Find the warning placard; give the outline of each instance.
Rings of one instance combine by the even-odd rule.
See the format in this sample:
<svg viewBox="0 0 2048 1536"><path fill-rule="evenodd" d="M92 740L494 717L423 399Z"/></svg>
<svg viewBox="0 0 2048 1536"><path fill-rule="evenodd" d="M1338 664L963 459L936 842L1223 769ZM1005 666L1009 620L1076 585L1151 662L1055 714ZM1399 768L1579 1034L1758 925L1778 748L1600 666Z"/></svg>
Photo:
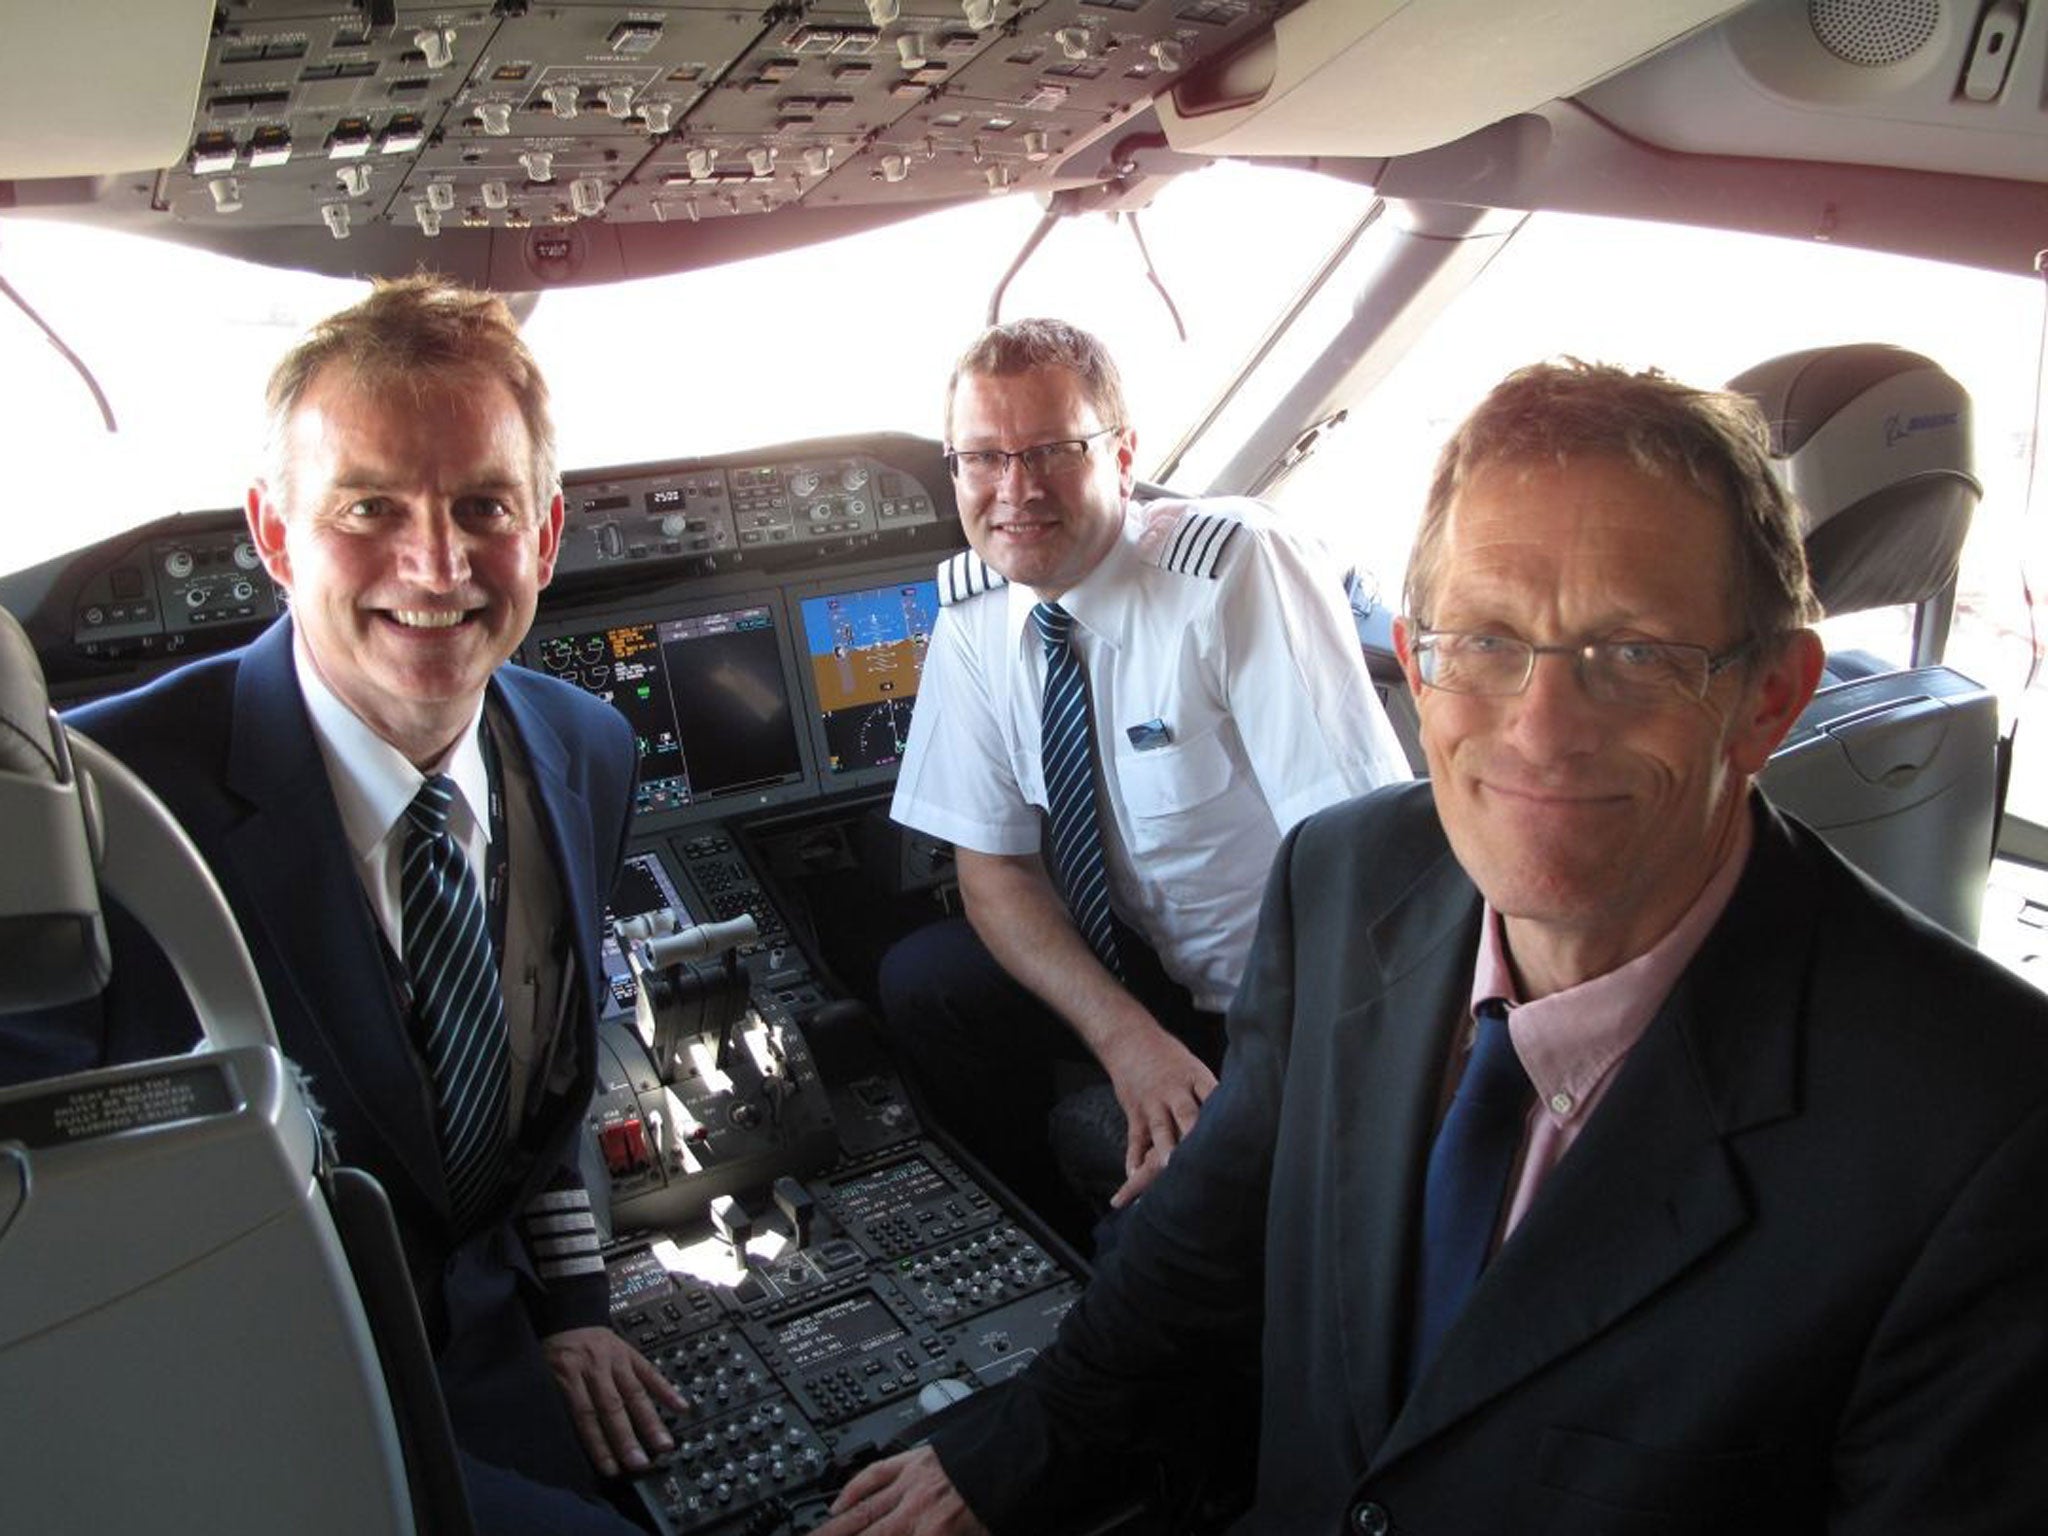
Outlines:
<svg viewBox="0 0 2048 1536"><path fill-rule="evenodd" d="M34 1097L0 1105L0 1140L17 1140L32 1149L75 1143L233 1111L238 1104L224 1068L219 1063L199 1062L117 1080L65 1087Z"/></svg>

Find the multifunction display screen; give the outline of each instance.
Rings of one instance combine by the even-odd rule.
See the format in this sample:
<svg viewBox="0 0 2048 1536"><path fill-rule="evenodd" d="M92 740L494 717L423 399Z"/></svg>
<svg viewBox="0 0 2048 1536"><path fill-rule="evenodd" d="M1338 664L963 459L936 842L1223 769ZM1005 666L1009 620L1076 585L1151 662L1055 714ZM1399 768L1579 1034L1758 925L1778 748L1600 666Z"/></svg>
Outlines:
<svg viewBox="0 0 2048 1536"><path fill-rule="evenodd" d="M612 703L627 719L636 734L641 763L637 808L644 813L665 810L798 781L804 772L780 651L774 607L764 604L690 616L613 624L600 630L545 638L535 648L540 668Z"/></svg>
<svg viewBox="0 0 2048 1536"><path fill-rule="evenodd" d="M809 663L824 730L828 772L835 774L893 765L903 755L929 638L939 607L935 580L919 580L806 597L800 605Z"/></svg>

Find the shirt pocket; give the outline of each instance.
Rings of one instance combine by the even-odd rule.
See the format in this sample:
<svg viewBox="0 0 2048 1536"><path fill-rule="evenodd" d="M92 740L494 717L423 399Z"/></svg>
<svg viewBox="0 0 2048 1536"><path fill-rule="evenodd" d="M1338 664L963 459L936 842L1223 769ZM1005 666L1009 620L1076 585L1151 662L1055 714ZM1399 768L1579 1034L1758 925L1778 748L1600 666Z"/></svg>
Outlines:
<svg viewBox="0 0 2048 1536"><path fill-rule="evenodd" d="M1175 841L1203 809L1229 790L1234 776L1230 755L1218 732L1211 731L1195 738L1146 751L1119 752L1116 761L1119 795L1140 850Z"/></svg>

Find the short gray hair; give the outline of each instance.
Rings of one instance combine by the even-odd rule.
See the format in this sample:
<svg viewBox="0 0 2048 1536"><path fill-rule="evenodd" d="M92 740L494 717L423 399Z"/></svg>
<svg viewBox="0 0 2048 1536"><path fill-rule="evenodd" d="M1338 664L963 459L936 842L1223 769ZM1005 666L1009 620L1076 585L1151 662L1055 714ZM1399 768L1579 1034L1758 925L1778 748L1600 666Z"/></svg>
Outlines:
<svg viewBox="0 0 2048 1536"><path fill-rule="evenodd" d="M1459 427L1439 456L1422 523L1418 528L1404 588L1407 614L1425 625L1439 585L1443 535L1453 500L1478 469L1498 463L1564 462L1576 455L1611 455L1689 486L1726 512L1732 540L1732 605L1746 637L1765 642L1813 622L1821 612L1810 585L1796 504L1772 471L1767 423L1752 401L1741 395L1686 386L1654 370L1639 373L1568 358L1521 368L1496 385Z"/></svg>

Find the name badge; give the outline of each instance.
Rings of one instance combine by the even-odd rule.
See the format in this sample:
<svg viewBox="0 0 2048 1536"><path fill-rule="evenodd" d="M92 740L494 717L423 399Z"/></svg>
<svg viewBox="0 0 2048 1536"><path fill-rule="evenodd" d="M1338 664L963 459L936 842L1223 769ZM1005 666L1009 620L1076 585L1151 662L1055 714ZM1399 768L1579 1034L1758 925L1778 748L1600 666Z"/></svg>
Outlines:
<svg viewBox="0 0 2048 1536"><path fill-rule="evenodd" d="M1125 732L1134 749L1141 752L1162 748L1172 741L1171 731L1162 719L1155 719L1128 727Z"/></svg>

